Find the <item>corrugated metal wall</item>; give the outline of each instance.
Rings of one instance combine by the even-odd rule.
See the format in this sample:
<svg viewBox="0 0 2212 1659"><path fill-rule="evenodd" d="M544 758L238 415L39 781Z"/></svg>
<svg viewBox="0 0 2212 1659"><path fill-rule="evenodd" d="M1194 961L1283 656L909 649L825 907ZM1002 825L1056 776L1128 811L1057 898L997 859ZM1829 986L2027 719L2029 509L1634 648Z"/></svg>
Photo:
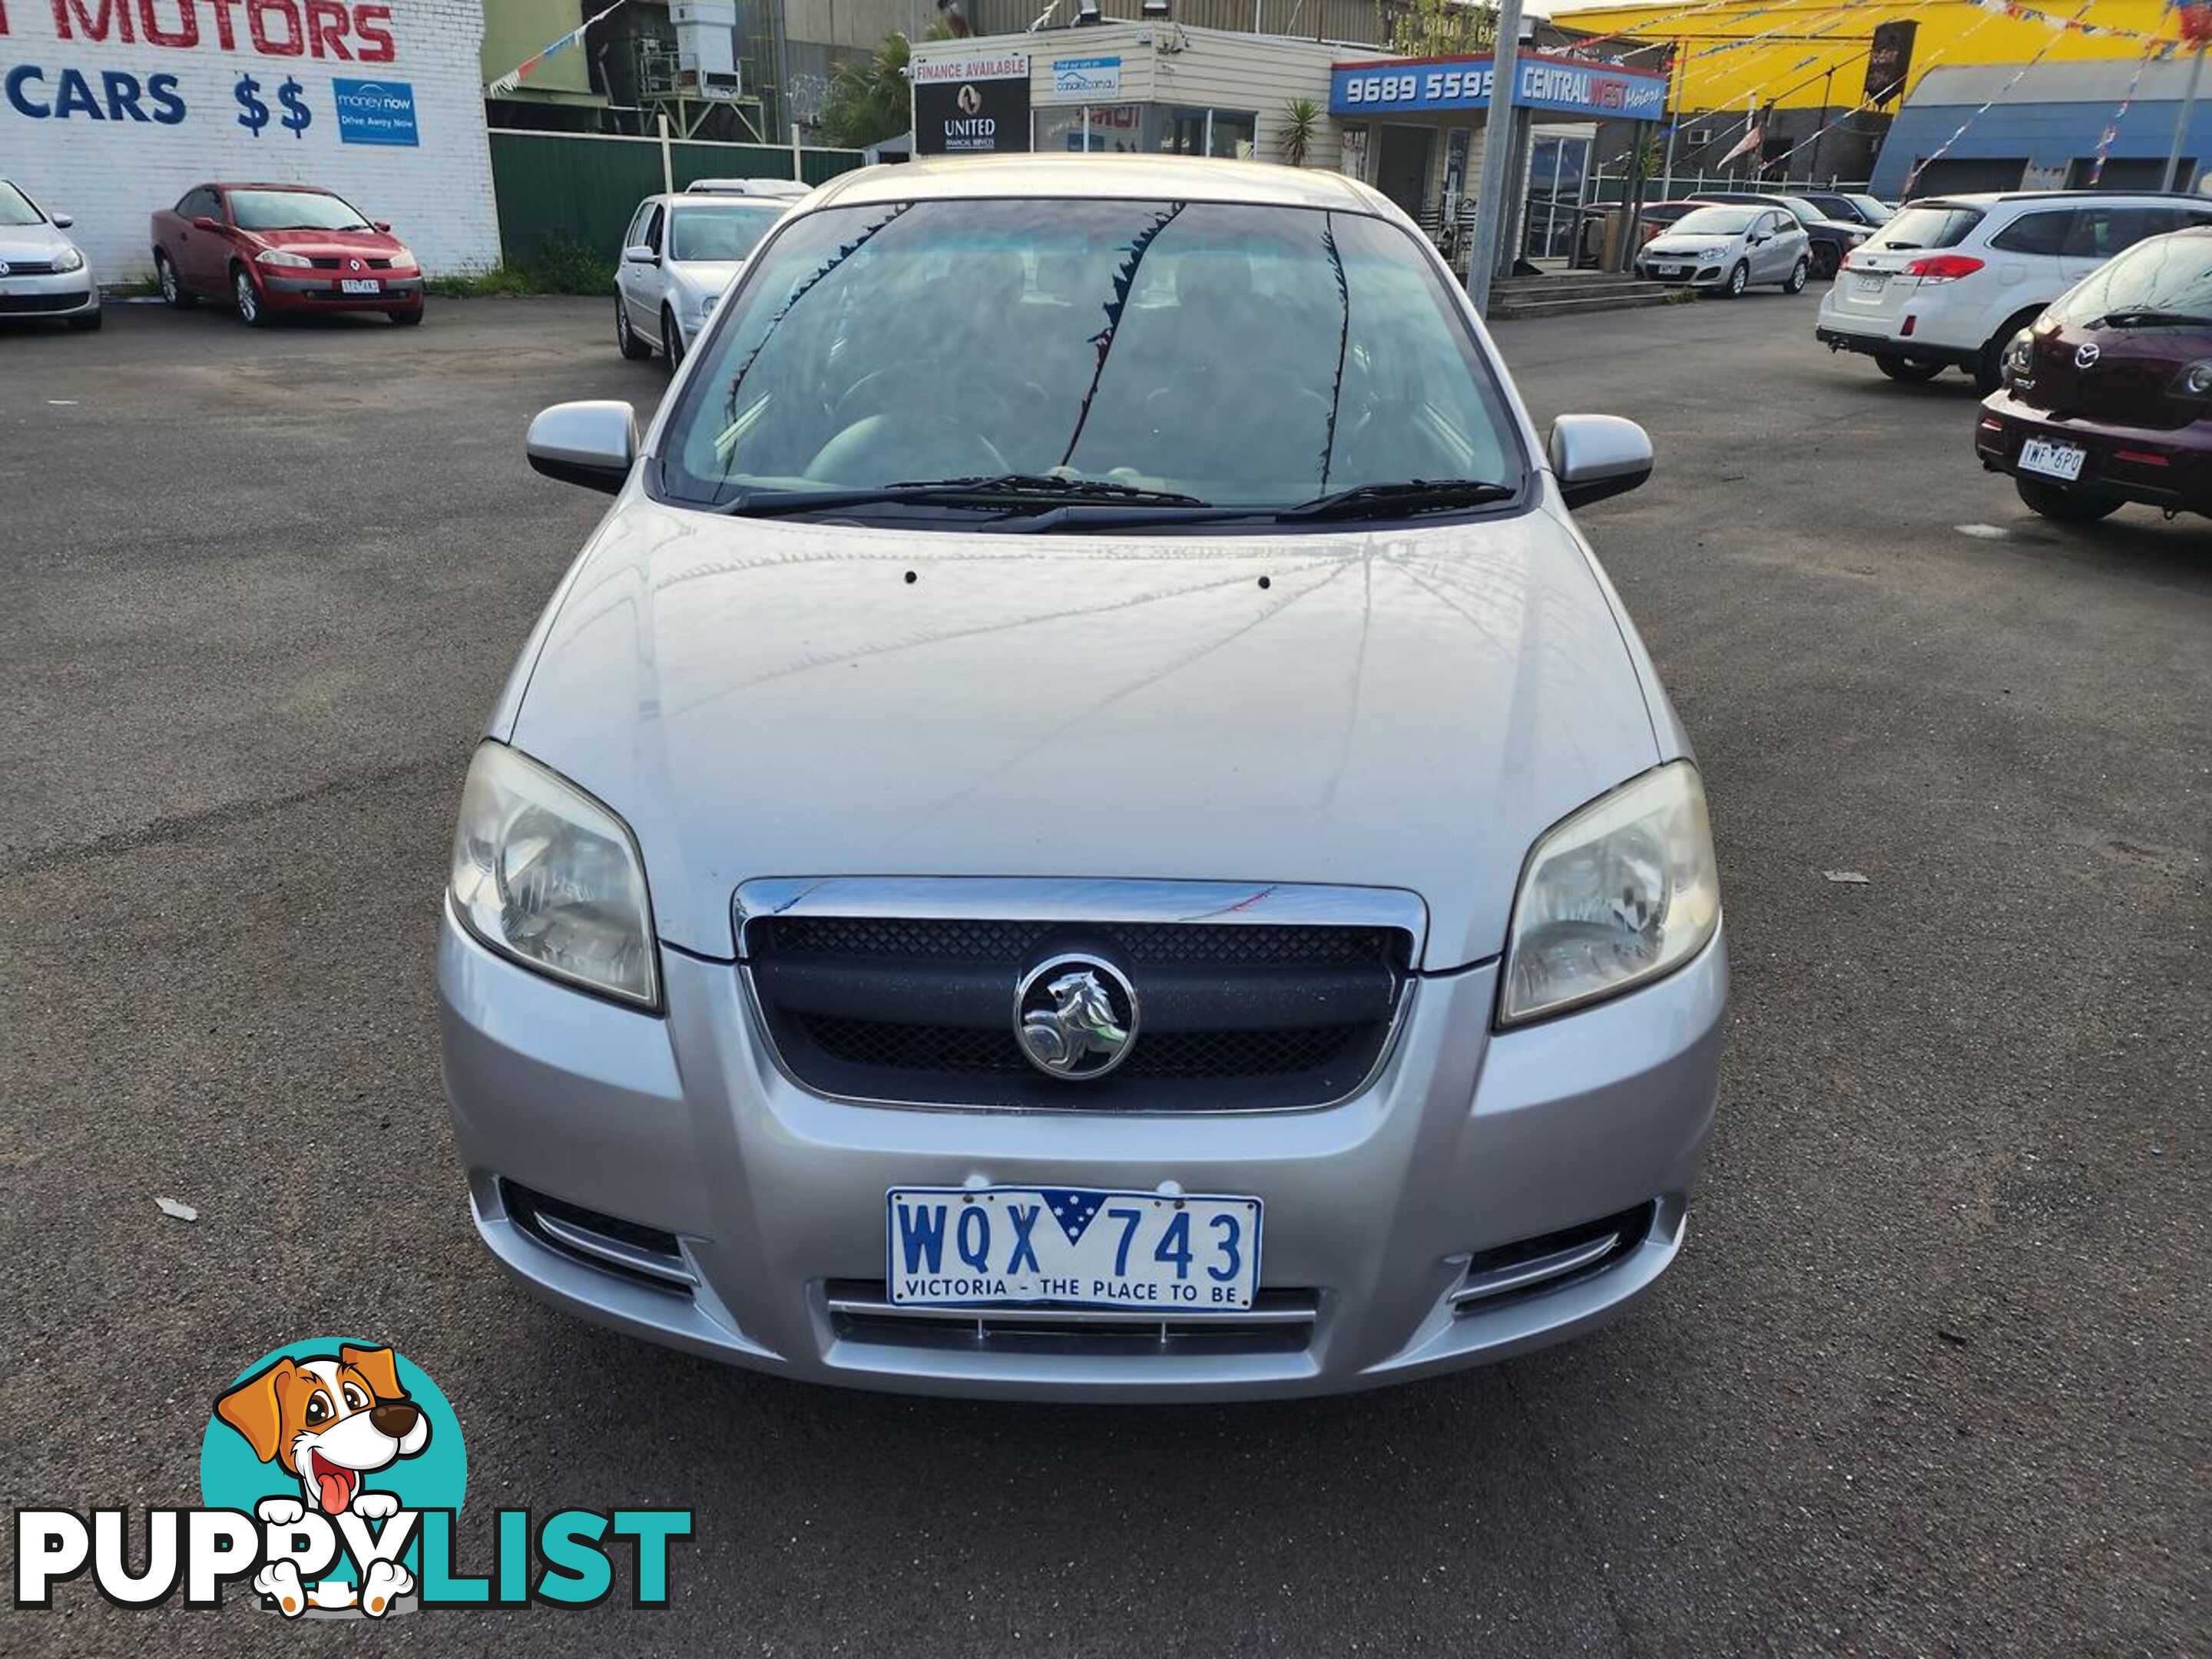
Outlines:
<svg viewBox="0 0 2212 1659"><path fill-rule="evenodd" d="M1173 0L1173 21L1189 26L1341 42L1381 45L1389 38L1390 22L1401 8L1390 0ZM1044 10L1048 0L964 0L964 8L977 36L1021 33ZM1140 0L1101 0L1101 12L1108 19L1140 21ZM1066 30L1076 17L1077 0L1059 0L1049 25L1054 31ZM1067 46L1066 35L1056 33L1051 45L1056 49Z"/></svg>
<svg viewBox="0 0 2212 1659"><path fill-rule="evenodd" d="M489 136L501 240L507 259L524 264L539 252L548 237L566 237L611 261L619 258L623 231L639 201L663 187L659 145L650 139L494 130ZM772 146L676 142L670 148L676 188L703 177L790 177L791 150ZM815 185L863 164L858 151L808 148L801 153L805 180Z"/></svg>

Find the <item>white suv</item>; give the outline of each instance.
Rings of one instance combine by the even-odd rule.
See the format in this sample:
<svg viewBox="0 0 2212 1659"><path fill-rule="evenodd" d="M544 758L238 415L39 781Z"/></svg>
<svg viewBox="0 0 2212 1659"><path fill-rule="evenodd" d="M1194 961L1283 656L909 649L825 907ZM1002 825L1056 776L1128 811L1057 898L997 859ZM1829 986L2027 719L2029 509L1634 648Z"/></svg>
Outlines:
<svg viewBox="0 0 2212 1659"><path fill-rule="evenodd" d="M1832 349L1867 353L1892 380L1923 381L1954 366L1971 374L1984 393L1996 388L2004 345L2049 304L2110 258L2147 237L2212 223L2212 201L2191 196L2070 191L1959 195L1911 202L1847 258L1820 307L1815 337Z"/></svg>

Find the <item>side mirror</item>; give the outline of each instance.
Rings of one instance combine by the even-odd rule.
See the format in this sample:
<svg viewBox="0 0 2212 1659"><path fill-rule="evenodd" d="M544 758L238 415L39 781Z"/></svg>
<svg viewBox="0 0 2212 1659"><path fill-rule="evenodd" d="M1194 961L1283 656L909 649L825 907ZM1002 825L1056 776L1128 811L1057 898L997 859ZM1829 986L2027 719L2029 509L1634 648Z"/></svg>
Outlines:
<svg viewBox="0 0 2212 1659"><path fill-rule="evenodd" d="M55 212L49 215L50 222L55 228L64 229L73 227L74 222L73 216L62 212Z"/></svg>
<svg viewBox="0 0 2212 1659"><path fill-rule="evenodd" d="M1571 509L1635 489L1649 479L1655 462L1650 435L1637 423L1618 416L1577 414L1560 416L1553 425L1548 445L1549 464L1566 505Z"/></svg>
<svg viewBox="0 0 2212 1659"><path fill-rule="evenodd" d="M380 221L371 221L373 228L380 233L387 234L391 233L392 228L391 222Z"/></svg>
<svg viewBox="0 0 2212 1659"><path fill-rule="evenodd" d="M656 264L659 263L659 256L650 246L640 244L627 246L623 251L624 262L650 264Z"/></svg>
<svg viewBox="0 0 2212 1659"><path fill-rule="evenodd" d="M208 233L220 233L221 227L217 221L210 216L200 215L194 217L191 222L193 228Z"/></svg>
<svg viewBox="0 0 2212 1659"><path fill-rule="evenodd" d="M532 469L548 477L612 494L621 489L637 457L638 434L632 404L623 401L593 400L563 403L543 410L531 422L526 441L526 453Z"/></svg>

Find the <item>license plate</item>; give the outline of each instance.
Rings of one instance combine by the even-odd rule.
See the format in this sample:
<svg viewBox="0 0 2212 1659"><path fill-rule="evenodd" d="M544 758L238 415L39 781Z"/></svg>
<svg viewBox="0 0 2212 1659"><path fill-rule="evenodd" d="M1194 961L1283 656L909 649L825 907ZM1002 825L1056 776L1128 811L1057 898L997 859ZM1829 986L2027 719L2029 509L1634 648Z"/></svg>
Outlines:
<svg viewBox="0 0 2212 1659"><path fill-rule="evenodd" d="M2087 452L2083 447L2030 437L2023 444L2019 460L2021 469L2069 482L2079 479Z"/></svg>
<svg viewBox="0 0 2212 1659"><path fill-rule="evenodd" d="M1886 285L1887 275L1861 272L1853 274L1853 292L1863 295L1876 295L1881 293Z"/></svg>
<svg viewBox="0 0 2212 1659"><path fill-rule="evenodd" d="M348 295L377 295L382 291L380 279L340 279L340 292Z"/></svg>
<svg viewBox="0 0 2212 1659"><path fill-rule="evenodd" d="M1258 1283L1263 1205L1256 1197L1006 1187L892 1189L887 1193L887 1286L893 1304L930 1305L1054 1303L1158 1312L1250 1308Z"/></svg>
<svg viewBox="0 0 2212 1659"><path fill-rule="evenodd" d="M1662 278L1680 277L1686 274L1686 267L1676 265L1656 266L1657 275Z"/></svg>

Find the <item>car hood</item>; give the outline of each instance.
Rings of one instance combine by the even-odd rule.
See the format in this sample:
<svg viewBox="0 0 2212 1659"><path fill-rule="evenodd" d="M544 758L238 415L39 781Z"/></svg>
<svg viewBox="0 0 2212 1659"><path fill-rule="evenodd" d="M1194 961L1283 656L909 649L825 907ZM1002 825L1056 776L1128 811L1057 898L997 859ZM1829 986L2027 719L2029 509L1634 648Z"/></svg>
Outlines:
<svg viewBox="0 0 2212 1659"><path fill-rule="evenodd" d="M0 227L0 262L13 258L33 259L51 259L75 245L69 239L50 225L43 224Z"/></svg>
<svg viewBox="0 0 2212 1659"><path fill-rule="evenodd" d="M1686 255L1707 247L1735 246L1741 240L1737 234L1718 233L1679 234L1669 233L1655 238L1645 245L1645 252L1650 253Z"/></svg>
<svg viewBox="0 0 2212 1659"><path fill-rule="evenodd" d="M399 244L394 236L373 230L338 231L322 229L286 229L242 233L249 239L262 245L309 256L387 255Z"/></svg>
<svg viewBox="0 0 2212 1659"><path fill-rule="evenodd" d="M686 285L710 295L715 295L724 292L743 268L744 261L671 261L668 267L671 275Z"/></svg>
<svg viewBox="0 0 2212 1659"><path fill-rule="evenodd" d="M1518 874L1533 840L1563 815L1662 758L1640 678L1605 589L1570 527L1547 512L1430 529L1224 539L968 535L723 517L660 507L632 487L578 562L518 672L510 740L615 808L639 837L662 939L717 958L732 955L731 896L747 878L848 875L1092 877L1346 884L1413 889L1429 904L1431 968L1490 958L1501 951Z"/></svg>

